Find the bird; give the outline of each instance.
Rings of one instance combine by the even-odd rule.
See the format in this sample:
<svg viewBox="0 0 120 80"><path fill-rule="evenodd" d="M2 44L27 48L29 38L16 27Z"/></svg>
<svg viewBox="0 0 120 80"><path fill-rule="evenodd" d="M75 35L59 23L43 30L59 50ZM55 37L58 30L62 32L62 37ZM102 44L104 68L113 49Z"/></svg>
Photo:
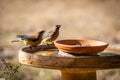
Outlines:
<svg viewBox="0 0 120 80"><path fill-rule="evenodd" d="M17 42L21 41L27 46L31 47L35 47L41 43L43 35L45 31L46 30L43 30L37 33L38 34L30 35L17 35L17 38L19 39L11 41L12 42Z"/></svg>
<svg viewBox="0 0 120 80"><path fill-rule="evenodd" d="M49 31L47 36L42 40L41 44L50 44L55 40L56 40L59 35L59 30L61 26L62 25L55 25L55 27L53 27L51 31Z"/></svg>

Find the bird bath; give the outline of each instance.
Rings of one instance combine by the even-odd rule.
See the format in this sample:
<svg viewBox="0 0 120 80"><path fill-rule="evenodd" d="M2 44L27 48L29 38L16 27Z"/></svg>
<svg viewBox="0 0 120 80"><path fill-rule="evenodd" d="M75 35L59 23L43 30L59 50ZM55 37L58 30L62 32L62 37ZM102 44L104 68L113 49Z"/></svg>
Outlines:
<svg viewBox="0 0 120 80"><path fill-rule="evenodd" d="M97 70L110 69L120 68L120 54L112 54L111 56L111 53L101 52L101 55L90 55L72 56L70 55L66 53L64 54L67 54L66 56L59 55L59 54L63 54L64 52L59 51L61 52L59 52L57 49L56 50L54 46L48 46L50 45L44 46L46 45L43 45L39 46L34 49L34 47L31 51L31 49L27 47L23 48L19 51L19 60L21 64L22 62L22 64L30 66L39 68L52 69L56 69L61 71L61 76L62 74L61 79L64 80L97 80L96 76L96 72ZM43 51L45 50L45 54L42 53L44 53ZM54 55L51 54L55 53L54 54ZM56 53L60 53L58 54ZM36 53L37 52L39 53ZM54 53L51 53L52 52Z"/></svg>

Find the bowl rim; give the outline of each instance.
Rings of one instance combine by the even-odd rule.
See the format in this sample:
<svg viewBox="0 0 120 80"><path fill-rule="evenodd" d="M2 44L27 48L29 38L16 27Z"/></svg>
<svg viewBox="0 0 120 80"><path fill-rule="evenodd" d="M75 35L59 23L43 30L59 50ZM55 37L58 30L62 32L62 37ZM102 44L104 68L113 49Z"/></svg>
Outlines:
<svg viewBox="0 0 120 80"><path fill-rule="evenodd" d="M77 47L85 48L92 47L97 47L108 46L109 44L105 42L97 40L87 39L64 39L60 40L54 41L55 46L56 44L60 46L67 47L65 46L73 48L72 47L78 48ZM83 40L92 41L104 43L99 45L86 46L77 46L66 44L58 43L61 41L72 41L72 40L76 41Z"/></svg>

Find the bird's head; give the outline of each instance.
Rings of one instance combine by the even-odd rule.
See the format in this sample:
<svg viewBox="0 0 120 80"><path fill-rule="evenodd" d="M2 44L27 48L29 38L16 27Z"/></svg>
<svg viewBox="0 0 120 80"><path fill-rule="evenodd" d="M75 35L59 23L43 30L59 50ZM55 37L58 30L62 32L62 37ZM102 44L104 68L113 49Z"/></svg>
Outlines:
<svg viewBox="0 0 120 80"><path fill-rule="evenodd" d="M59 29L61 26L62 25L56 25L56 29Z"/></svg>
<svg viewBox="0 0 120 80"><path fill-rule="evenodd" d="M40 33L44 33L45 31L46 30L42 30L41 32L40 30Z"/></svg>
<svg viewBox="0 0 120 80"><path fill-rule="evenodd" d="M43 30L37 33L41 34L45 32L45 31L46 30Z"/></svg>

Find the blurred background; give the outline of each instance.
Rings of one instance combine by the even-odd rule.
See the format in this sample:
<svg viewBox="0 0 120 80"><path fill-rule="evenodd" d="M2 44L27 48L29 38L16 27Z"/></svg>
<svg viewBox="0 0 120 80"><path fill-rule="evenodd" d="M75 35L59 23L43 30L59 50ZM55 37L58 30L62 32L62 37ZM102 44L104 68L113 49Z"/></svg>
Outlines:
<svg viewBox="0 0 120 80"><path fill-rule="evenodd" d="M120 0L0 0L0 57L4 57L11 62L15 63L19 63L18 60L18 52L20 48L24 47L24 44L20 43L13 44L12 45L10 41L16 39L16 35L21 34L34 33L40 31L40 30L45 29L48 31L54 26L57 24L61 24L62 26L60 30L60 35L58 39L56 40L65 39L92 39L104 41L110 44L111 45L120 45ZM41 67L40 69L27 66L22 66L19 71L18 75L17 76L17 80L60 80L60 72L56 70L42 69ZM120 69L116 69L114 70L97 71L98 76L98 80L120 80Z"/></svg>

